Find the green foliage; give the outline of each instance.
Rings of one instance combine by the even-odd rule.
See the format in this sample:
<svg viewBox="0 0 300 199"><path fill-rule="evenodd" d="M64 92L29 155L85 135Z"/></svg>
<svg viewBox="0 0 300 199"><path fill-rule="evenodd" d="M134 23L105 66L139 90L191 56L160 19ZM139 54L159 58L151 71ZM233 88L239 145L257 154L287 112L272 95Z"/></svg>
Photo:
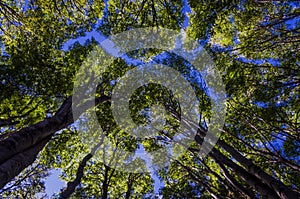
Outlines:
<svg viewBox="0 0 300 199"><path fill-rule="evenodd" d="M20 174L20 176L16 177L13 182L6 185L0 192L0 197L3 198L14 199L16 198L21 199L25 199L29 198L36 199L43 197L41 196L46 196L45 189L45 183L43 179L49 175L48 170L43 164L37 163L35 163L29 167Z"/></svg>
<svg viewBox="0 0 300 199"><path fill-rule="evenodd" d="M300 139L299 135L300 111L299 89L300 85L299 52L299 6L293 5L288 1L273 2L265 1L202 1L188 0L188 6L192 9L188 15L189 24L186 28L187 35L196 40L204 43L222 76L228 97L225 127L221 129L222 133L221 139L272 177L279 180L287 187L299 192L300 182L299 169ZM98 43L93 39L87 41L83 44L75 43L66 50L65 47L71 39L79 39L89 31L94 30L106 36L141 27L161 27L180 30L184 24L183 1L171 1L131 0L125 1L109 0L106 5L101 1L80 0L74 1L61 1L53 0L25 2L6 0L0 3L1 32L0 41L1 48L0 71L0 140L6 139L16 132L53 116L66 98L72 95L75 75L88 55ZM214 195L219 198L247 198L244 188L257 196L262 194L256 189L249 185L249 181L238 175L235 169L219 162L210 154L204 158L197 157L200 145L193 143L190 150L172 162L158 173L165 185L160 191L165 198L210 198ZM152 137L136 137L117 126L111 110L111 101L106 101L94 107L100 125L113 146L121 148L128 152L133 152L143 146L146 152L155 151L167 145L177 132L184 111L169 89L162 86L158 82L140 87L132 95L129 102L130 115L136 124L144 126L148 125L151 119L149 112L154 105L164 108L166 125ZM18 176L1 193L1 198L37 198L36 192L44 193L43 179L47 176L47 169L59 167L62 171L61 179L69 183L77 177L77 171L86 155L91 152L86 143L93 143L95 137L100 138L103 132L93 131L91 136L80 124L86 119L83 114L80 119L68 127L53 135L52 139L39 155L38 162L25 170ZM127 193L132 198L152 198L155 191L152 176L148 173L131 173L121 172L113 167L126 155L103 149L110 144L105 140L101 145L95 157L88 161L84 168L84 173L71 198L125 198ZM144 62L155 62L169 66L178 71L188 80L200 102L198 109L201 114L201 127L206 128L211 116L211 102L205 88L191 74L191 64L179 56L157 49L140 49L127 53L125 57L116 58L101 75L101 82L97 87L96 97L110 97L115 85L127 71L140 65L131 63L128 59L138 59ZM218 144L215 148L243 169L247 169L235 158L233 154ZM78 82L83 86L91 82L92 77ZM137 160L132 166L136 164L147 166L143 160ZM158 155L156 159L158 164L162 157ZM111 156L108 160L98 157ZM90 73L88 66L85 73ZM110 161L108 167L105 161Z"/></svg>

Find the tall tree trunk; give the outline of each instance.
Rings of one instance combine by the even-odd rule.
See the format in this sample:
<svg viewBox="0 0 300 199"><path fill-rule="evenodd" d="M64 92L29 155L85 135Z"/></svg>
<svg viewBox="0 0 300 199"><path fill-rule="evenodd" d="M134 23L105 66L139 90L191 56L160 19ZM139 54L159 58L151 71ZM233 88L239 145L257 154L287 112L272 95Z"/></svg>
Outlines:
<svg viewBox="0 0 300 199"><path fill-rule="evenodd" d="M127 190L125 195L125 199L130 199L132 188L132 181L130 177L131 177L131 173L130 172L128 179L127 186Z"/></svg>
<svg viewBox="0 0 300 199"><path fill-rule="evenodd" d="M24 151L14 155L14 156L9 159L1 164L0 167L0 189L1 189L16 176L25 168L32 164L35 160L38 154L49 141L51 138L51 136L48 136L37 144L29 148Z"/></svg>
<svg viewBox="0 0 300 199"><path fill-rule="evenodd" d="M13 134L6 139L0 141L0 164L6 161L13 156L18 153L23 151L32 146L38 143L46 137L53 134L58 131L72 123L73 121L71 106L72 105L71 98L68 98L62 105L61 107L55 115L29 127L27 127Z"/></svg>
<svg viewBox="0 0 300 199"><path fill-rule="evenodd" d="M219 163L219 165L224 174L224 175L227 180L234 188L234 189L239 191L250 199L254 199L257 198L253 192L252 191L245 188L232 176L224 165Z"/></svg>
<svg viewBox="0 0 300 199"><path fill-rule="evenodd" d="M251 174L257 178L262 182L267 185L273 190L274 190L279 198L285 199L296 198L300 198L300 194L294 191L285 185L281 182L265 172L259 167L254 164L253 162L242 155L235 149L222 140L218 140L217 144L225 150L243 166L245 167L247 172ZM204 136L202 135L206 133L201 128L197 130L199 131L195 137L196 142L201 145L203 142ZM219 151L220 155L224 155L220 153Z"/></svg>
<svg viewBox="0 0 300 199"><path fill-rule="evenodd" d="M70 197L73 193L78 185L79 185L84 174L84 168L89 160L92 158L98 148L102 145L104 138L104 136L103 135L99 143L93 148L89 154L84 157L80 164L76 173L76 177L72 182L68 182L67 185L67 186L62 192L60 195L60 198L62 199L66 199Z"/></svg>
<svg viewBox="0 0 300 199"><path fill-rule="evenodd" d="M235 163L230 159L221 153L221 152L214 148L211 152L210 155L218 164L224 164L231 168L234 172L238 175L246 182L252 187L256 190L264 197L270 199L278 199L281 198L277 196L276 192L275 192L269 187L265 184L263 183L256 177L250 173L246 171L246 170Z"/></svg>
<svg viewBox="0 0 300 199"><path fill-rule="evenodd" d="M108 177L108 173L110 169L108 166L104 165L105 169L104 179L102 187L103 192L102 190L102 197L100 198L105 199L109 198L108 197L108 185L109 187L108 180L109 180Z"/></svg>
<svg viewBox="0 0 300 199"><path fill-rule="evenodd" d="M232 157L236 159L239 163L245 167L247 171L255 176L259 179L264 183L266 184L275 191L280 198L287 199L296 198L300 198L300 195L285 185L280 181L276 179L262 170L260 167L256 166L253 162L242 155L235 149L231 146L226 143L222 140L218 141L219 146L220 146L226 150L226 151L232 155Z"/></svg>
<svg viewBox="0 0 300 199"><path fill-rule="evenodd" d="M85 156L79 166L76 174L76 178L72 181L67 183L67 185L66 189L64 189L60 195L60 199L66 199L70 197L73 193L75 190L75 189L80 183L84 173L84 168L86 165L87 161L91 159L93 155L91 154L89 154Z"/></svg>
<svg viewBox="0 0 300 199"><path fill-rule="evenodd" d="M28 157L23 155L24 153L28 154L34 153L28 151L34 151L35 155L39 153L50 139L53 134L58 131L66 127L74 122L72 112L72 97L69 97L62 105L55 115L29 127L27 127L13 134L7 138L0 141L0 188L1 188L14 177L16 176L24 169L28 166L35 160L36 156L29 155ZM88 101L81 105L80 110L84 111L90 108L92 103ZM111 98L105 96L100 98L96 98L96 104L106 101ZM47 140L46 144L44 142Z"/></svg>

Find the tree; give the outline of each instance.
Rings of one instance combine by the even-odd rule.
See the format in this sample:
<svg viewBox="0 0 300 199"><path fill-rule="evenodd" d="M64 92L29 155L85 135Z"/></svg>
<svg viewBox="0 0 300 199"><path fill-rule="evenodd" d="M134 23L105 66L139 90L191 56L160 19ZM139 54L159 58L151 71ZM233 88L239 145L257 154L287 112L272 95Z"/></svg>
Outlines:
<svg viewBox="0 0 300 199"><path fill-rule="evenodd" d="M125 57L117 58L104 74L102 83L97 86L96 107L91 107L88 101L79 103L82 112L95 109L100 123L107 137L117 146L129 151L136 151L142 143L146 151L156 150L173 137L182 119L180 106L169 90L156 84L150 84L137 89L131 98L130 104L131 116L136 123L146 126L148 121L147 114L141 114L140 110L146 110L154 104L165 107L170 134L158 131L158 136L141 140L120 129L114 120L111 110L111 92L115 81L137 65L127 60L139 58L147 62L152 60L173 67L188 79L201 102L199 108L202 118L201 124L191 124L190 129L199 128L193 144L186 153L158 173L166 185L161 191L162 195L171 198L298 198L300 194L299 152L299 82L299 5L286 1L279 2L257 1L188 1L187 4L181 1L153 1L149 0L120 2L113 0L103 3L96 1L30 1L24 4L8 0L0 3L2 23L1 32L2 56L0 62L1 77L0 82L1 95L0 116L0 186L5 191L4 195L13 192L18 198L25 194L19 189L6 184L12 180L16 183L24 179L22 185L29 181L33 187L27 192L33 197L35 191L42 191L40 179L44 177L43 171L28 177L24 169L29 169L35 160L40 160L42 166L59 168L63 169L63 179L69 182L57 197L139 198L148 196L153 190L150 174L120 172L114 168L113 163L119 158L112 158L110 168L94 156L96 150L108 144L100 141L98 146L92 150L85 148L78 134L82 135L86 129L77 129L76 123L83 118L73 118L72 107L72 94L75 75L87 55L98 43L93 39L83 44L76 43L66 50L63 45L71 39L77 38L92 30L97 31L106 36L141 27L164 27L180 30L184 25L186 7L190 6L189 23L185 30L189 36L203 43L222 73L228 98L226 119L220 140L206 158L200 158L197 154L207 132L207 123L211 114L209 98L204 87L197 82L194 77L189 75L191 71L189 63L176 55L156 49L143 49L127 53ZM74 166L67 165L73 161ZM95 178L100 183L94 183Z"/></svg>

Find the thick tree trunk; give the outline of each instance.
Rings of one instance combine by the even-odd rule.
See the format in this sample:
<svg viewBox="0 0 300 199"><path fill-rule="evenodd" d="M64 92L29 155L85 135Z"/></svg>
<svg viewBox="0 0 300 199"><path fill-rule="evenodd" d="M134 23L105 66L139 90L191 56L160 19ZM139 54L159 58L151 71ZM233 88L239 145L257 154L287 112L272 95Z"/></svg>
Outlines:
<svg viewBox="0 0 300 199"><path fill-rule="evenodd" d="M33 162L35 160L32 160L33 156L29 156L27 157L23 155L26 152L34 150L37 155L41 151L47 142L44 143L45 140L50 140L52 135L56 132L66 127L74 122L72 112L72 97L69 97L62 105L55 115L29 127L27 127L13 134L9 137L5 139L0 141L0 189L10 180L21 172L25 168L30 165L29 162ZM84 111L90 108L91 103L88 101L81 105L80 110ZM96 104L109 100L111 98L104 96L106 97L98 98L96 100ZM34 159L37 157L35 155Z"/></svg>
<svg viewBox="0 0 300 199"><path fill-rule="evenodd" d="M253 162L242 155L236 150L231 146L219 139L218 143L219 145L232 155L232 157L236 159L239 163L245 167L247 171L255 176L264 183L266 184L275 191L280 198L287 199L296 198L300 198L300 195L288 187L286 186L280 181L276 179L262 170L260 167L256 166Z"/></svg>
<svg viewBox="0 0 300 199"><path fill-rule="evenodd" d="M257 198L253 192L252 191L245 188L231 175L227 169L223 164L219 163L219 165L226 179L234 188L234 189L239 191L250 199L254 199Z"/></svg>
<svg viewBox="0 0 300 199"><path fill-rule="evenodd" d="M66 100L58 111L56 115L51 118L48 118L34 125L25 128L13 134L6 139L0 141L0 164L6 161L16 154L23 151L32 146L36 144L47 136L51 135L72 123L73 121L72 113L71 108L72 103L71 102L71 98Z"/></svg>
<svg viewBox="0 0 300 199"><path fill-rule="evenodd" d="M34 162L38 154L49 141L51 138L51 136L48 136L37 144L29 148L24 151L14 155L14 156L9 159L1 164L0 167L0 189L1 189L16 176L24 169L30 165Z"/></svg>
<svg viewBox="0 0 300 199"><path fill-rule="evenodd" d="M252 187L256 190L264 197L270 199L278 199L281 197L278 197L276 193L269 187L265 184L263 183L256 177L235 163L227 157L221 153L221 152L214 148L210 154L210 158L211 157L219 164L224 164L231 168L234 172L238 175L246 182Z"/></svg>
<svg viewBox="0 0 300 199"><path fill-rule="evenodd" d="M245 167L246 171L256 177L260 181L269 186L269 188L270 188L275 191L278 197L284 199L296 198L300 198L300 194L294 191L285 185L280 181L276 179L262 170L261 168L252 163L252 161L248 159L239 153L236 149L229 145L225 142L221 140L218 140L217 144L225 150L235 159L243 166ZM202 129L199 129L197 134L195 138L196 142L201 145L202 143L204 138L203 134L205 134Z"/></svg>

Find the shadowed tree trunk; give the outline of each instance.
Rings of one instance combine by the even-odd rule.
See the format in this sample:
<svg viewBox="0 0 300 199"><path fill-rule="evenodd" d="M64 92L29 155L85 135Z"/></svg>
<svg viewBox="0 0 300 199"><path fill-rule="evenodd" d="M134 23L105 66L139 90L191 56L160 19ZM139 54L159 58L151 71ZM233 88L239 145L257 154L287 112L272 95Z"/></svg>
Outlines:
<svg viewBox="0 0 300 199"><path fill-rule="evenodd" d="M231 175L230 174L229 172L223 164L219 164L219 165L223 172L225 177L230 184L236 189L234 190L239 190L239 191L247 196L248 196L248 198L252 199L257 198L252 191L245 188Z"/></svg>
<svg viewBox="0 0 300 199"><path fill-rule="evenodd" d="M259 167L252 163L253 162L242 155L231 146L221 140L218 140L217 144L224 149L243 166L245 167L245 169L239 166L225 156L214 148L209 155L218 163L225 164L231 168L242 177L243 176L245 181L247 181L250 185L256 189L264 195L269 198L276 198L276 196L280 198L286 199L295 198L300 198L300 194L294 191L285 185L281 182L265 172ZM204 134L203 129L198 129L198 133L195 138L196 142L201 145L203 142ZM269 187L268 189L264 186L266 185ZM274 196L272 189L276 194ZM260 187L258 190L256 187ZM250 178L248 177L253 176ZM241 171L244 170L244 172ZM257 183L254 182L257 181Z"/></svg>
<svg viewBox="0 0 300 199"><path fill-rule="evenodd" d="M38 154L43 148L50 140L52 136L48 136L37 144L27 149L22 152L16 154L12 157L0 165L0 188L2 188L16 176L24 169L30 165L35 161Z"/></svg>
<svg viewBox="0 0 300 199"><path fill-rule="evenodd" d="M224 164L231 168L233 171L252 187L259 192L260 192L263 197L270 199L279 199L279 198L275 192L265 184L264 184L257 178L235 163L220 152L216 149L214 148L210 154L210 158L211 157L219 164Z"/></svg>
<svg viewBox="0 0 300 199"><path fill-rule="evenodd" d="M131 179L131 175L133 174L129 174L127 181L127 190L125 195L125 199L130 199L131 194L132 190L132 186L133 180Z"/></svg>
<svg viewBox="0 0 300 199"><path fill-rule="evenodd" d="M252 174L256 177L261 181L266 184L275 191L280 198L288 199L293 198L300 198L300 194L297 193L293 191L293 190L286 186L281 182L265 172L259 167L254 164L253 162L242 155L231 146L219 139L218 144L234 157L239 163L245 167L248 172Z"/></svg>
<svg viewBox="0 0 300 199"><path fill-rule="evenodd" d="M76 178L71 182L69 182L67 183L67 187L64 189L60 195L60 198L62 199L66 199L70 197L73 193L78 185L79 185L84 174L84 168L89 160L91 159L97 150L102 144L104 139L104 137L103 135L100 141L92 150L89 154L84 157L79 166L76 174Z"/></svg>
<svg viewBox="0 0 300 199"><path fill-rule="evenodd" d="M0 141L0 169L0 176L2 176L0 179L0 190L7 183L35 160L37 154L42 150L46 143L50 140L52 135L56 132L64 128L74 122L73 118L71 106L72 106L72 99L70 96L62 105L55 115L29 127L27 127L11 135L10 137ZM107 97L97 98L96 103L107 101L109 98ZM87 102L82 105L81 110L86 110L91 107L87 106L91 103ZM28 157L23 155L23 153L27 153ZM20 160L20 162L16 162L16 160Z"/></svg>

